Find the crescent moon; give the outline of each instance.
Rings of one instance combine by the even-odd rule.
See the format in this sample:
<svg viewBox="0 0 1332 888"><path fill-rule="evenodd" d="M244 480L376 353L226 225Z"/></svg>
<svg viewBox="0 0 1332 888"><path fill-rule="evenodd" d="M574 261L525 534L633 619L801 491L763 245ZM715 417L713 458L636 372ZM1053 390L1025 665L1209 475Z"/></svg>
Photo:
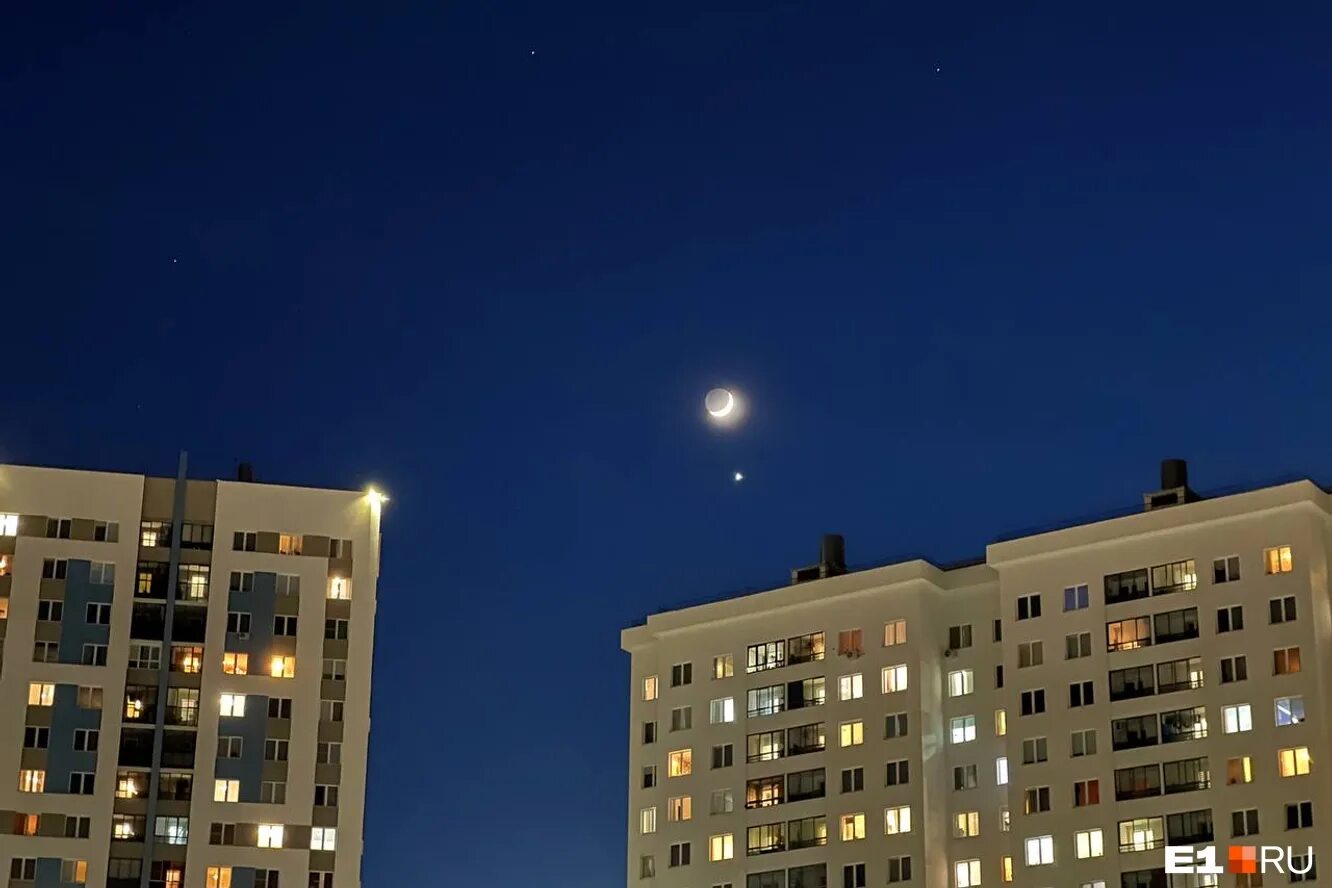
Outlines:
<svg viewBox="0 0 1332 888"><path fill-rule="evenodd" d="M727 402L724 407L718 410L708 410L709 414L715 418L723 418L729 415L735 407L735 400L733 394L727 389Z"/></svg>

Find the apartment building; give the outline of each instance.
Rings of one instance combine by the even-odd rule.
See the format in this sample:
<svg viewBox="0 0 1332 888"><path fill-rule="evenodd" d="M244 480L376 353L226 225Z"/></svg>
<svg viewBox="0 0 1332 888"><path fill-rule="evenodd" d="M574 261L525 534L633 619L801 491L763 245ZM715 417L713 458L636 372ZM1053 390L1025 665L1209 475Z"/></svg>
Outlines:
<svg viewBox="0 0 1332 888"><path fill-rule="evenodd" d="M950 569L917 560L848 574L838 538L827 539L819 565L794 571L790 587L655 615L621 634L631 667L627 885L663 888L858 888L893 885L939 888L1195 888L1317 881L1319 859L1332 843L1332 772L1319 756L1327 748L1332 618L1328 586L1332 496L1308 480L1210 499L1191 492L1182 462L1166 461L1159 490L1146 495L1142 512L991 544L983 560ZM1164 871L1166 845L1217 845L1222 866L1230 844L1291 846L1304 874L1169 874Z"/></svg>
<svg viewBox="0 0 1332 888"><path fill-rule="evenodd" d="M176 478L0 465L0 710L12 716L0 733L0 857L11 886L148 888L359 888L369 715L371 664L382 500L378 494L254 483L245 466L238 481L187 481L184 456Z"/></svg>

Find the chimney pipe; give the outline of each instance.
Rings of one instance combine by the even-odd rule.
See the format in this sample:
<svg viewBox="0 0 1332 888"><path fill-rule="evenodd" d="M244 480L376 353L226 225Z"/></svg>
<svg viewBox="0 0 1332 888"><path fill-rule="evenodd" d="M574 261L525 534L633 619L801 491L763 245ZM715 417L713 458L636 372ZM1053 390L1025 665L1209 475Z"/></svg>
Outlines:
<svg viewBox="0 0 1332 888"><path fill-rule="evenodd" d="M846 573L845 544L843 536L839 534L824 534L821 541L820 564L824 576Z"/></svg>
<svg viewBox="0 0 1332 888"><path fill-rule="evenodd" d="M1164 459L1160 464L1161 490L1169 490L1188 487L1188 480L1187 461L1182 459Z"/></svg>
<svg viewBox="0 0 1332 888"><path fill-rule="evenodd" d="M247 462L242 462L238 465L237 472L237 480L241 482L254 483L255 477L252 464Z"/></svg>

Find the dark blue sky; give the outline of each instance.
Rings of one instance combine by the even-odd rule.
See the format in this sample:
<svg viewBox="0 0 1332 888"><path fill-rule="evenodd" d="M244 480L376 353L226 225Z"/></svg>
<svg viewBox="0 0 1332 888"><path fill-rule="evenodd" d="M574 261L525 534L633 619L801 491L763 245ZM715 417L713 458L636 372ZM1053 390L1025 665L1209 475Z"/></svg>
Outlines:
<svg viewBox="0 0 1332 888"><path fill-rule="evenodd" d="M988 3L509 3L401 4L25 4L10 8L0 41L0 315L5 331L0 460L171 473L177 449L190 449L196 475L228 476L243 457L267 480L350 486L377 479L392 493L381 588L366 863L366 888L388 888L443 864L456 884L480 884L516 856L544 885L613 886L623 878L627 671L616 632L652 609L782 578L789 566L814 560L820 532L844 531L853 563L920 551L942 559L975 554L999 532L1124 505L1153 484L1159 457L1189 457L1197 487L1256 482L1291 473L1332 476L1329 351L1332 292L1332 11L1314 4L1044 4L1019 13ZM752 419L739 433L718 437L698 420L702 395L723 380L750 394Z"/></svg>

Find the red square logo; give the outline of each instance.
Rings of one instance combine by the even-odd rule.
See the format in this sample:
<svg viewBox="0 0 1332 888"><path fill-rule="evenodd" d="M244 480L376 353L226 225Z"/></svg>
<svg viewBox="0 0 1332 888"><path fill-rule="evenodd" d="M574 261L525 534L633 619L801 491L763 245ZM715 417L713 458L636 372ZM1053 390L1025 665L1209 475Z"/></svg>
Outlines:
<svg viewBox="0 0 1332 888"><path fill-rule="evenodd" d="M1257 872L1257 850L1255 846L1232 846L1228 847L1228 869L1230 873L1245 874L1253 874Z"/></svg>

